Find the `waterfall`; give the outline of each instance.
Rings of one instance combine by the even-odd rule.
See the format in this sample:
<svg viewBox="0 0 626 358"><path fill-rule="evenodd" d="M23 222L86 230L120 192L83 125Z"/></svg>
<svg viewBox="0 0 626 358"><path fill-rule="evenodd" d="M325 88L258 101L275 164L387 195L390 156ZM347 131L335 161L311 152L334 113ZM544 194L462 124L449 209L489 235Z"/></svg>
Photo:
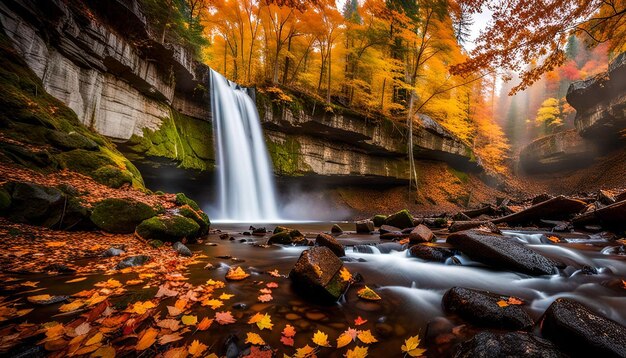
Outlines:
<svg viewBox="0 0 626 358"><path fill-rule="evenodd" d="M213 126L216 140L219 200L219 211L217 219L222 220L245 222L259 222L276 221L280 219L278 213L272 167L267 150L256 105L245 89L230 81L220 74L211 69L211 99L213 118Z"/></svg>

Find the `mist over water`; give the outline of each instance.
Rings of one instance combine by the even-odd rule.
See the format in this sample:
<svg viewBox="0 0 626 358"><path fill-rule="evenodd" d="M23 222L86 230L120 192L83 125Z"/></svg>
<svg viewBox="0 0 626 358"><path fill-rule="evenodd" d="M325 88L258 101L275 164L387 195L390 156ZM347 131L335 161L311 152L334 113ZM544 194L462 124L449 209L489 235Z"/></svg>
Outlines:
<svg viewBox="0 0 626 358"><path fill-rule="evenodd" d="M245 90L211 69L211 100L213 115L213 123L216 142L218 181L218 209L214 221L277 222L281 220L278 209L272 168L261 127L256 105Z"/></svg>

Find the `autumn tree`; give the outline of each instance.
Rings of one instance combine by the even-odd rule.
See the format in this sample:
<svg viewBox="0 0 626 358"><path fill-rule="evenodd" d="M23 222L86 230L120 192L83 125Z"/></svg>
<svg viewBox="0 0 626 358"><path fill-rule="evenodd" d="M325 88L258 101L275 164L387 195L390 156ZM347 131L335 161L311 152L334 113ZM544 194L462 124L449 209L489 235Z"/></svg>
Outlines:
<svg viewBox="0 0 626 358"><path fill-rule="evenodd" d="M478 13L485 7L493 11L493 17L487 28L483 30L470 59L452 67L453 72L457 74L468 74L480 69L497 68L519 73L520 82L512 89L511 94L526 88L540 79L542 75L562 65L566 61L565 48L568 38L571 34L584 35L590 44L611 43L612 50L619 51L623 48L626 37L626 27L623 22L626 11L626 0L550 1L538 1L531 4L524 0L458 0L459 4L465 5L471 13ZM537 65L531 68L525 68L526 64L536 61Z"/></svg>

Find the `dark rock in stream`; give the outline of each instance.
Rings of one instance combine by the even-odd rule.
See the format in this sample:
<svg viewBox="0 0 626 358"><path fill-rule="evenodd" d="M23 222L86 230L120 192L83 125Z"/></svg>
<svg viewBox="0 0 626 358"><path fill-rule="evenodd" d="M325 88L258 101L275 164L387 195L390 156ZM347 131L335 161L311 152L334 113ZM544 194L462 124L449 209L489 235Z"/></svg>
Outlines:
<svg viewBox="0 0 626 358"><path fill-rule="evenodd" d="M409 239L411 244L423 243L432 241L435 237L433 233L429 228L424 225L420 224L411 231L409 235Z"/></svg>
<svg viewBox="0 0 626 358"><path fill-rule="evenodd" d="M501 334L490 332L480 332L471 339L460 344L454 356L456 358L481 358L504 357L550 358L556 358L565 357L552 343L546 340L529 333L521 332L513 332Z"/></svg>
<svg viewBox="0 0 626 358"><path fill-rule="evenodd" d="M374 224L371 220L367 219L355 222L356 230L357 233L369 233L373 232L375 228Z"/></svg>
<svg viewBox="0 0 626 358"><path fill-rule="evenodd" d="M498 268L516 271L532 275L549 275L553 273L556 268L555 263L551 260L528 248L522 244L506 237L487 234L483 232L472 230L452 234L447 238L447 242L473 259L488 265Z"/></svg>
<svg viewBox="0 0 626 358"><path fill-rule="evenodd" d="M421 244L412 246L409 250L409 255L413 257L419 258L427 261L444 262L450 257L451 257L455 254L451 250L446 248L427 245Z"/></svg>
<svg viewBox="0 0 626 358"><path fill-rule="evenodd" d="M118 263L116 267L118 270L130 267L134 267L141 266L148 262L151 258L149 256L145 255L135 255L137 256L133 256L127 257Z"/></svg>
<svg viewBox="0 0 626 358"><path fill-rule="evenodd" d="M543 336L549 339L566 352L574 356L597 357L626 357L626 328L618 323L595 313L584 305L574 300L566 298L557 298L546 311L541 322L541 332Z"/></svg>
<svg viewBox="0 0 626 358"><path fill-rule="evenodd" d="M286 228L276 231L277 227L274 232L275 232L268 241L268 244L297 245L296 246L308 246L308 241L300 231Z"/></svg>
<svg viewBox="0 0 626 358"><path fill-rule="evenodd" d="M392 233L401 232L401 229L393 226L387 225L382 225L379 230L380 234Z"/></svg>
<svg viewBox="0 0 626 358"><path fill-rule="evenodd" d="M343 233L343 229L337 224L333 224L332 228L331 229L331 233L336 234L341 234Z"/></svg>
<svg viewBox="0 0 626 358"><path fill-rule="evenodd" d="M387 217L386 215L376 215L371 219L375 226L376 227L380 227L384 224Z"/></svg>
<svg viewBox="0 0 626 358"><path fill-rule="evenodd" d="M193 255L189 248L182 243L181 242L177 242L172 245L172 249L176 251L179 255L183 256L190 257Z"/></svg>
<svg viewBox="0 0 626 358"><path fill-rule="evenodd" d="M626 228L626 205L626 201L622 201L581 215L573 219L573 224L578 227L587 226L593 224L599 224L603 226L610 227L618 229L622 229Z"/></svg>
<svg viewBox="0 0 626 358"><path fill-rule="evenodd" d="M124 253L124 251L120 249L112 247L102 253L102 257L112 257L119 256Z"/></svg>
<svg viewBox="0 0 626 358"><path fill-rule="evenodd" d="M497 302L502 300L507 301L510 296L506 296L485 291L481 291L467 288L453 287L444 294L442 301L443 306L446 311L455 314L477 326L513 330L529 330L535 324L530 317L519 305L509 305L504 307L500 307Z"/></svg>
<svg viewBox="0 0 626 358"><path fill-rule="evenodd" d="M501 234L500 229L496 225L489 221L454 221L449 228L449 232L456 232L474 229L478 229L481 231L485 231L497 234Z"/></svg>
<svg viewBox="0 0 626 358"><path fill-rule="evenodd" d="M579 200L567 198L563 196L559 196L554 198L544 201L529 208L516 213L511 214L507 216L492 220L493 223L522 224L526 224L540 221L542 219L565 219L584 210L586 206L585 202Z"/></svg>
<svg viewBox="0 0 626 358"><path fill-rule="evenodd" d="M289 274L289 276L296 290L305 297L310 298L317 303L334 303L341 297L348 287L349 283L341 278L340 271L344 268L343 263L329 248L325 247L316 246L302 252L298 260Z"/></svg>
<svg viewBox="0 0 626 358"><path fill-rule="evenodd" d="M315 241L315 245L320 246L328 247L333 253L339 257L345 256L345 251L343 245L336 240L335 238L328 234L320 233L317 237Z"/></svg>

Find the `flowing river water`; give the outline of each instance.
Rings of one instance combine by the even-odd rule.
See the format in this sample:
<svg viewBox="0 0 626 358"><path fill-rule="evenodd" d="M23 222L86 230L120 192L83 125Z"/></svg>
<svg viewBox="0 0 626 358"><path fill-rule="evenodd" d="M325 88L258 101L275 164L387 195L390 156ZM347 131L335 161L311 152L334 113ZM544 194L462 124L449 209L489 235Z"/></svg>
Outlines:
<svg viewBox="0 0 626 358"><path fill-rule="evenodd" d="M190 267L188 274L190 284L201 284L210 279L223 280L230 266L241 266L253 275L245 280L228 283L225 292L236 295L221 308L232 311L238 323L225 326L214 326L206 332L197 332L193 336L224 355L229 335L244 337L251 328L245 321L255 312L269 313L275 326L274 330L261 332L264 340L282 353L293 354L294 350L279 343L281 330L287 323L296 327L295 348L312 344L311 335L319 329L328 334L333 345L336 338L360 316L369 322L355 328L371 330L380 342L370 346L370 356L401 356L400 347L407 337L419 334L429 356L449 356L455 343L469 338L478 330L457 317L445 314L440 300L447 289L458 286L487 290L520 298L525 302L525 308L536 322L548 306L558 297L570 297L585 303L594 310L626 326L626 290L620 281L626 277L626 257L606 253L610 243L602 239L580 234L567 234L568 243L553 244L540 232L504 232L513 240L518 240L544 255L566 263L567 267L550 276L533 277L518 273L494 270L461 255L445 263L432 263L408 256L404 247L394 242L380 242L379 236L345 233L337 238L346 246L345 266L353 273L362 276L362 283L355 283L340 302L331 306L321 306L309 301L292 291L289 279L270 277L266 272L276 270L282 275L287 275L305 247L263 246L268 238L243 235L248 225L222 224L215 228L230 233L234 240L221 240L218 233L213 233L201 244L188 245L192 251L204 253L209 259ZM45 278L50 292L58 295L72 294L110 276L93 275L83 282L71 285L63 284L67 277ZM330 228L330 223L293 224L289 227L298 228L310 238ZM355 291L365 283L382 297L382 301L370 302L359 299ZM257 302L258 290L270 281L279 283L272 293L273 300L266 303ZM130 288L129 301L154 297L157 287L148 289ZM346 351L327 348L320 351L320 356L340 357ZM57 311L50 307L49 317L45 311L33 320L48 321ZM212 309L197 306L197 316L213 315ZM445 235L438 235L437 245L445 245ZM213 265L212 269L204 268L207 262ZM344 228L352 227L352 223L343 223ZM242 338L238 345L244 346Z"/></svg>

